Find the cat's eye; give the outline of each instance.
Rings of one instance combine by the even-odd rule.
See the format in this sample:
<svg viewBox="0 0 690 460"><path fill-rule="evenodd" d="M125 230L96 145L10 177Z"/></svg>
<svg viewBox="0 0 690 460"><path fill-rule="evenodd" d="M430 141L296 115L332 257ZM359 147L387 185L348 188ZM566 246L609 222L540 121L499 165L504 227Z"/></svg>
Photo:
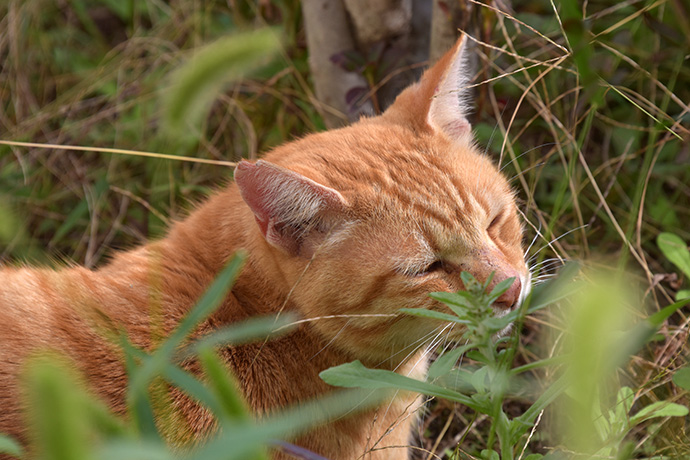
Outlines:
<svg viewBox="0 0 690 460"><path fill-rule="evenodd" d="M490 223L487 229L492 229L499 224L502 214L500 213L496 215Z"/></svg>
<svg viewBox="0 0 690 460"><path fill-rule="evenodd" d="M416 276L422 276L427 275L441 271L445 269L444 264L441 260L436 260L422 269L415 273Z"/></svg>

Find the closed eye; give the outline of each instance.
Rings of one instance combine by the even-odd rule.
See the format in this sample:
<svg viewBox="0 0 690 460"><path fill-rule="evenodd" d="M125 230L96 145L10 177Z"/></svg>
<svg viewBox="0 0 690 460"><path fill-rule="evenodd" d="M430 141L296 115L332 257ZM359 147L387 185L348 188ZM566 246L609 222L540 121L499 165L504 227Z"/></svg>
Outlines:
<svg viewBox="0 0 690 460"><path fill-rule="evenodd" d="M487 228L487 230L491 230L492 229L498 225L501 219L502 215L502 213L498 213L493 219Z"/></svg>
<svg viewBox="0 0 690 460"><path fill-rule="evenodd" d="M423 276L427 275L444 270L444 264L441 260L437 260L415 273L415 276Z"/></svg>

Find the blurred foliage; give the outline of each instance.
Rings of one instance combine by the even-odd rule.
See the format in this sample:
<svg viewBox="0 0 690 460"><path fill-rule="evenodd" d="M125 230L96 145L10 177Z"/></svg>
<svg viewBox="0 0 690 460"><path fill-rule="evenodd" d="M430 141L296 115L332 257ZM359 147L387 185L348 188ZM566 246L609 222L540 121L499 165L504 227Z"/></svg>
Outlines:
<svg viewBox="0 0 690 460"><path fill-rule="evenodd" d="M530 261L536 283L546 280L565 259L588 259L592 265L614 264L633 273L643 310L652 315L682 296L689 276L678 262L690 240L690 8L681 1L577 1L518 0L507 3L471 4L481 30L477 47L476 102L472 120L477 141L497 160L514 185L526 218ZM247 0L225 1L11 0L0 3L0 138L4 140L126 149L228 161L254 157L284 142L324 128L309 85L307 54L299 0ZM162 235L168 226L210 190L232 178L230 168L141 157L0 145L0 260L49 263L65 258L93 267L106 262L110 250L128 248ZM172 74L205 46L231 34L244 33L269 25L282 33L280 56L223 90L202 119L198 134L181 139L161 129L166 116L165 95ZM621 386L609 396L626 404L629 387L637 404L625 416L664 400L687 405L688 313L682 308L659 327L659 333L615 373ZM441 455L483 447L491 424L471 410L440 401L432 407L419 426L422 446ZM687 417L670 422L653 420L629 427L624 438L636 445L638 455L678 458L688 454ZM560 309L542 310L527 318L515 361L524 365L554 356L548 343L559 342L570 324ZM543 453L554 444L555 433L541 428L529 436L530 451ZM528 407L520 397L506 400L506 414L519 413ZM670 253L656 240L662 231L676 235ZM372 59L366 72L378 79L383 71ZM541 382L549 381L549 373L535 367L532 377ZM554 342L537 339L552 334Z"/></svg>
<svg viewBox="0 0 690 460"><path fill-rule="evenodd" d="M0 453L7 453L20 458L38 458L48 460L132 459L259 460L268 458L267 447L280 439L293 437L313 426L377 403L383 395L355 391L338 393L294 407L284 408L258 421L248 413L234 377L227 370L214 348L277 337L276 331L288 332L294 321L292 316L253 318L217 331L212 338L193 339L193 330L220 306L237 277L247 255L239 252L228 263L198 302L182 320L171 336L156 348L148 351L137 348L125 336L121 337L128 372L127 403L127 417L115 415L87 390L81 377L75 374L66 357L49 352L35 354L28 364L24 377L32 448L26 453L8 437L0 437ZM179 411L175 406L160 406L168 400L155 396L159 388L168 393L178 388L195 402L207 408L214 417L215 427L204 443L196 443L183 417L153 419L163 411ZM186 434L188 439L167 437L169 419L178 425L171 432ZM202 372L196 376L185 367L191 359L200 362ZM182 355L177 354L183 345L193 352ZM164 380L169 386L160 386L160 379Z"/></svg>

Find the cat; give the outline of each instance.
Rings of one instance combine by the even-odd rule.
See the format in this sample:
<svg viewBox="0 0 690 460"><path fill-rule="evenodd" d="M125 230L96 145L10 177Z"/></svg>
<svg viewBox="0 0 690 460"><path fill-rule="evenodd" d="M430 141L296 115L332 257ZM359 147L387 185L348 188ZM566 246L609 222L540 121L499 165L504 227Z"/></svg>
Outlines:
<svg viewBox="0 0 690 460"><path fill-rule="evenodd" d="M84 377L90 388L117 413L123 413L126 375L121 355L99 331L97 318L104 317L125 329L136 346L151 348L156 326L170 332L200 297L235 251L244 247L249 257L234 287L217 311L199 327L197 336L257 315L291 311L305 319L294 332L263 344L224 348L220 354L237 378L249 407L258 417L277 408L318 397L334 390L317 376L324 369L358 359L367 366L391 370L422 379L427 367L425 347L444 325L436 321L397 314L401 307L445 310L428 296L429 292L462 290L460 272L467 271L483 282L494 272L492 285L514 276L515 281L493 306L498 315L517 307L529 291L529 273L523 256L523 232L513 191L494 163L475 146L466 114L467 47L462 36L453 48L410 87L380 116L364 118L348 127L310 135L277 148L256 162L242 161L235 168L234 183L214 195L170 229L167 237L128 252L116 254L108 264L94 271L79 266L56 270L22 267L3 267L0 273L0 429L26 442L19 385L22 364L35 350L53 349L65 354ZM293 442L329 459L407 459L418 396L402 393L379 407L318 427ZM185 439L202 439L214 429L210 414L176 392L172 402L187 420ZM283 453L273 452L273 459L288 458ZM155 314L164 324L153 326Z"/></svg>

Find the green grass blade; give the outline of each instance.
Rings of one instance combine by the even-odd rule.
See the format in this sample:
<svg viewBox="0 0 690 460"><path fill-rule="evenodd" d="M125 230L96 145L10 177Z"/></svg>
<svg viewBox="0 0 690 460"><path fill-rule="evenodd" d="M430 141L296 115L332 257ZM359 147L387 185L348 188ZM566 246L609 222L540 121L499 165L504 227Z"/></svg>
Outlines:
<svg viewBox="0 0 690 460"><path fill-rule="evenodd" d="M171 361L176 349L198 324L215 311L227 295L239 274L246 257L243 252L238 252L221 272L197 304L181 322L177 329L163 343L135 374L131 376L131 384L129 390L129 398L133 400L140 399L142 395L146 394L147 388L155 376L161 373L166 366L167 362Z"/></svg>
<svg viewBox="0 0 690 460"><path fill-rule="evenodd" d="M285 313L278 317L273 316L263 317L254 317L240 323L231 325L209 334L189 345L182 355L193 355L206 348L214 348L220 346L225 346L230 344L237 345L260 340L267 340L290 332L293 328L296 319L294 315Z"/></svg>
<svg viewBox="0 0 690 460"><path fill-rule="evenodd" d="M642 409L630 418L630 425L634 426L648 419L660 417L683 417L689 414L688 408L682 405L670 402L671 401L657 401Z"/></svg>
<svg viewBox="0 0 690 460"><path fill-rule="evenodd" d="M209 409L214 415L219 416L222 412L222 404L209 388L190 373L173 364L169 363L165 368L163 372L163 376L166 380Z"/></svg>
<svg viewBox="0 0 690 460"><path fill-rule="evenodd" d="M128 397L128 410L132 418L138 434L142 437L150 441L159 440L160 436L155 422L155 418L148 391L149 381L147 381L142 391L134 392L131 391L131 383L135 376L141 372L141 367L137 362L151 357L141 350L137 349L124 334L121 337L121 347L125 354L125 367L130 380L130 385Z"/></svg>
<svg viewBox="0 0 690 460"><path fill-rule="evenodd" d="M0 434L0 454L6 454L12 457L20 458L24 456L24 451L19 443L12 438L8 436Z"/></svg>
<svg viewBox="0 0 690 460"><path fill-rule="evenodd" d="M504 280L499 283L494 287L489 295L491 302L493 302L511 287L516 278L512 277Z"/></svg>
<svg viewBox="0 0 690 460"><path fill-rule="evenodd" d="M456 316L444 313L426 309L422 308L403 308L399 310L400 312L408 315L437 320L445 322L451 322L463 324L467 324L470 322L465 320L460 319Z"/></svg>
<svg viewBox="0 0 690 460"><path fill-rule="evenodd" d="M685 390L690 391L690 366L686 366L676 371L673 376L672 379L675 384Z"/></svg>
<svg viewBox="0 0 690 460"><path fill-rule="evenodd" d="M463 404L476 410L482 410L473 399L460 393L429 383L410 378L391 371L376 369L369 369L363 366L360 361L354 361L322 371L319 375L326 383L331 385L354 388L407 390L431 396L436 396Z"/></svg>
<svg viewBox="0 0 690 460"><path fill-rule="evenodd" d="M100 449L97 456L98 460L179 460L179 455L172 452L167 448L165 444L157 442L146 441L126 442L121 440L117 440L106 445Z"/></svg>
<svg viewBox="0 0 690 460"><path fill-rule="evenodd" d="M47 460L87 460L93 457L91 453L95 441L92 421L89 415L89 406L101 404L90 396L77 379L69 370L68 364L59 356L40 356L29 363L27 377L27 398L29 406L29 425L33 427L35 447L41 458Z"/></svg>
<svg viewBox="0 0 690 460"><path fill-rule="evenodd" d="M189 124L196 123L201 114L205 112L224 85L239 79L263 65L281 48L277 30L265 28L222 38L198 51L188 62L172 75L172 83L167 99L166 121L171 131L187 128Z"/></svg>
<svg viewBox="0 0 690 460"><path fill-rule="evenodd" d="M242 396L238 385L233 375L229 373L221 360L215 352L211 348L201 349L199 355L200 361L210 387L221 405L219 416L223 416L235 420L250 420L250 415L249 410Z"/></svg>
<svg viewBox="0 0 690 460"><path fill-rule="evenodd" d="M293 438L311 427L318 426L354 412L365 410L381 403L384 397L383 393L360 390L352 390L335 393L319 399L303 403L277 412L264 422L257 424L250 422L227 422L222 424L219 435L196 450L181 458L191 460L216 460L220 458L227 460L244 460L261 456L261 448L277 440Z"/></svg>
<svg viewBox="0 0 690 460"><path fill-rule="evenodd" d="M690 278L690 252L688 249L688 245L678 236L672 233L664 232L658 235L657 240L657 244L666 258L670 261L684 273L686 277Z"/></svg>

